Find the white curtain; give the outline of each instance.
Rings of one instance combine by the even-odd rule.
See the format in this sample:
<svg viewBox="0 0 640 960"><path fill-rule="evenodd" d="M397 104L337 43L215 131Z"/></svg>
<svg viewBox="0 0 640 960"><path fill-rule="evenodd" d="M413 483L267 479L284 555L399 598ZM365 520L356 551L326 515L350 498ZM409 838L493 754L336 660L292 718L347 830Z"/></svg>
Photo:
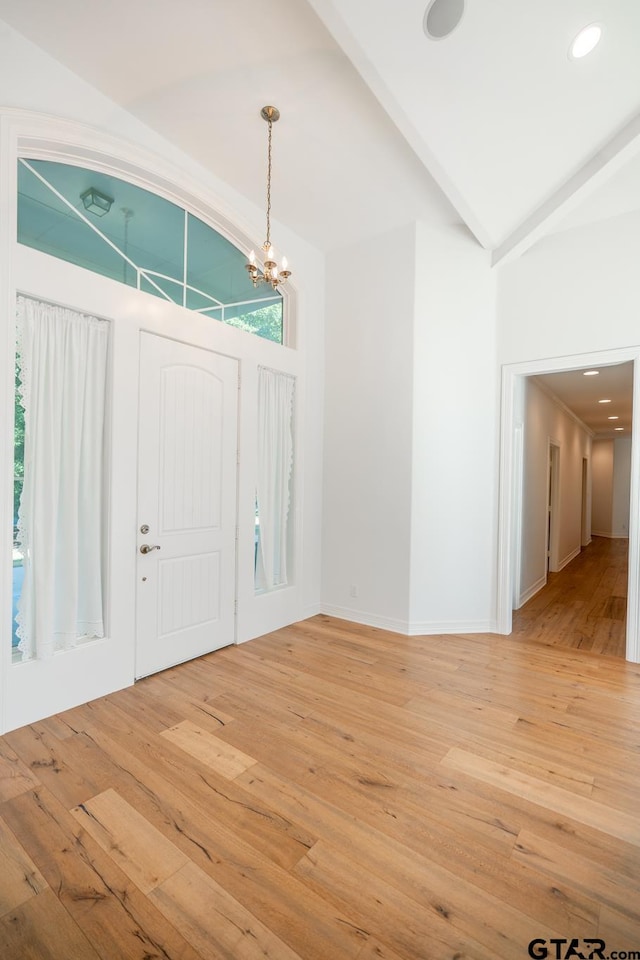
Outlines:
<svg viewBox="0 0 640 960"><path fill-rule="evenodd" d="M19 537L24 558L24 580L18 608L18 635L23 658L46 658L59 650L73 648L79 639L103 637L103 488L105 400L109 323L71 310L23 297L18 298L18 348L21 367L21 389L25 418L24 481L19 514Z"/></svg>
<svg viewBox="0 0 640 960"><path fill-rule="evenodd" d="M259 537L256 567L256 587L267 590L288 584L287 558L288 527L293 459L293 404L295 381L293 377L260 366L258 373L258 453L256 498L259 523Z"/></svg>

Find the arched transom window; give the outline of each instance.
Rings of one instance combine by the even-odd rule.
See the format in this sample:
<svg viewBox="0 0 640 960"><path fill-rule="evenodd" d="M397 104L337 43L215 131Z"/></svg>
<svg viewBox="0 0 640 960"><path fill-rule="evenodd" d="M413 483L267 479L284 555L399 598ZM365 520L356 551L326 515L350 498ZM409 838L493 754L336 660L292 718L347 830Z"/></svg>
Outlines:
<svg viewBox="0 0 640 960"><path fill-rule="evenodd" d="M261 337L283 343L283 304L281 294L268 287L254 288L246 270L244 254L218 232L184 208L134 184L97 171L50 161L21 158L18 164L18 242Z"/></svg>

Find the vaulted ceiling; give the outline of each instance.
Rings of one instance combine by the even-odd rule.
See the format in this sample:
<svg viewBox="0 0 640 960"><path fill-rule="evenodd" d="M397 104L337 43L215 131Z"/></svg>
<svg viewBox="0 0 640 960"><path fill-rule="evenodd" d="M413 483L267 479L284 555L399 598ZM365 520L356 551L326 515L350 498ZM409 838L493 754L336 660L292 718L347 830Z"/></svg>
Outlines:
<svg viewBox="0 0 640 960"><path fill-rule="evenodd" d="M266 138L259 111L266 102L279 106L283 118L274 129L274 215L324 251L420 217L436 223L463 223L497 261L520 251L544 233L640 207L640 3L627 0L438 0L444 8L466 7L459 25L444 39L431 40L422 29L428 0L270 0L268 6L256 0L113 0L98 9L81 0L0 0L0 17L79 76L259 204L263 204ZM602 41L593 53L581 60L570 60L567 47L580 28L595 20L603 25Z"/></svg>
<svg viewBox="0 0 640 960"><path fill-rule="evenodd" d="M435 0L442 23L464 11L457 26L444 38L432 40L423 29L426 0L375 0L310 0L481 244L503 256L559 223L566 214L623 167L640 151L640 5L634 0L478 0ZM590 55L578 60L568 56L571 42L582 28L594 21L602 24L602 41Z"/></svg>

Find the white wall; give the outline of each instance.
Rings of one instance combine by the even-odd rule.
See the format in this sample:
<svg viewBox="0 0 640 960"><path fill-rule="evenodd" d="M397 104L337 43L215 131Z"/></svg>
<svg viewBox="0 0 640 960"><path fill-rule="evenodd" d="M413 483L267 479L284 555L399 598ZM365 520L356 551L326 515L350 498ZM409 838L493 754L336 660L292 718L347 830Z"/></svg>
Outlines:
<svg viewBox="0 0 640 960"><path fill-rule="evenodd" d="M565 231L542 240L517 260L499 268L498 323L498 355L500 363L513 363L638 345L640 341L640 213L632 213L594 224Z"/></svg>
<svg viewBox="0 0 640 960"><path fill-rule="evenodd" d="M495 317L496 274L489 269L487 255L463 228L434 228L421 222L417 227L416 270L416 300L413 367L414 391L410 622L412 633L495 630L498 381L496 372Z"/></svg>
<svg viewBox="0 0 640 960"><path fill-rule="evenodd" d="M488 268L487 256L463 229L430 226L418 223L328 257L327 377L323 565L323 611L412 634L494 629L495 622L496 466L495 275ZM385 282L361 280L384 249Z"/></svg>
<svg viewBox="0 0 640 960"><path fill-rule="evenodd" d="M327 258L326 398L325 415L322 609L330 614L405 632L408 624L411 520L411 481L415 230L412 225L343 249Z"/></svg>
<svg viewBox="0 0 640 960"><path fill-rule="evenodd" d="M612 507L612 533L614 537L628 537L629 533L630 505L631 450L631 438L619 438L614 440L613 500Z"/></svg>
<svg viewBox="0 0 640 960"><path fill-rule="evenodd" d="M558 495L554 521L557 528L551 570L560 570L579 554L581 547L582 519L582 470L583 458L591 458L591 436L585 429L530 378L525 379L525 392L521 557L520 565L521 575L517 606L521 605L546 583L546 555L548 512L548 462L550 440L559 447L558 475L556 479Z"/></svg>
<svg viewBox="0 0 640 960"><path fill-rule="evenodd" d="M594 535L616 538L626 538L629 534L630 482L631 464L631 438L621 438L613 440L609 439L593 441L593 498L592 529Z"/></svg>
<svg viewBox="0 0 640 960"><path fill-rule="evenodd" d="M596 536L611 536L612 530L613 508L613 484L614 442L610 438L600 440L594 440L592 450L592 533Z"/></svg>

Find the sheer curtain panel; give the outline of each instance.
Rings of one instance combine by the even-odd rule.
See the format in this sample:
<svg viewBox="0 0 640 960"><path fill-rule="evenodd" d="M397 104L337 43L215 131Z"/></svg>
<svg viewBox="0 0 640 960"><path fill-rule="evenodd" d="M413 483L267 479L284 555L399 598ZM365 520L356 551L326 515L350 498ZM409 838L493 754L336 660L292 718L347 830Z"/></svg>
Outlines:
<svg viewBox="0 0 640 960"><path fill-rule="evenodd" d="M256 588L263 590L268 590L288 584L288 527L293 459L293 404L295 381L294 377L260 366L258 373L258 454L256 498L259 523L259 535L256 565Z"/></svg>
<svg viewBox="0 0 640 960"><path fill-rule="evenodd" d="M19 537L24 558L24 580L18 610L18 633L23 659L49 657L57 651L74 647L80 639L103 637L103 515L105 395L109 334L109 322L25 297L18 297L18 349L21 367L21 393L25 414L25 444L24 481L19 514Z"/></svg>

